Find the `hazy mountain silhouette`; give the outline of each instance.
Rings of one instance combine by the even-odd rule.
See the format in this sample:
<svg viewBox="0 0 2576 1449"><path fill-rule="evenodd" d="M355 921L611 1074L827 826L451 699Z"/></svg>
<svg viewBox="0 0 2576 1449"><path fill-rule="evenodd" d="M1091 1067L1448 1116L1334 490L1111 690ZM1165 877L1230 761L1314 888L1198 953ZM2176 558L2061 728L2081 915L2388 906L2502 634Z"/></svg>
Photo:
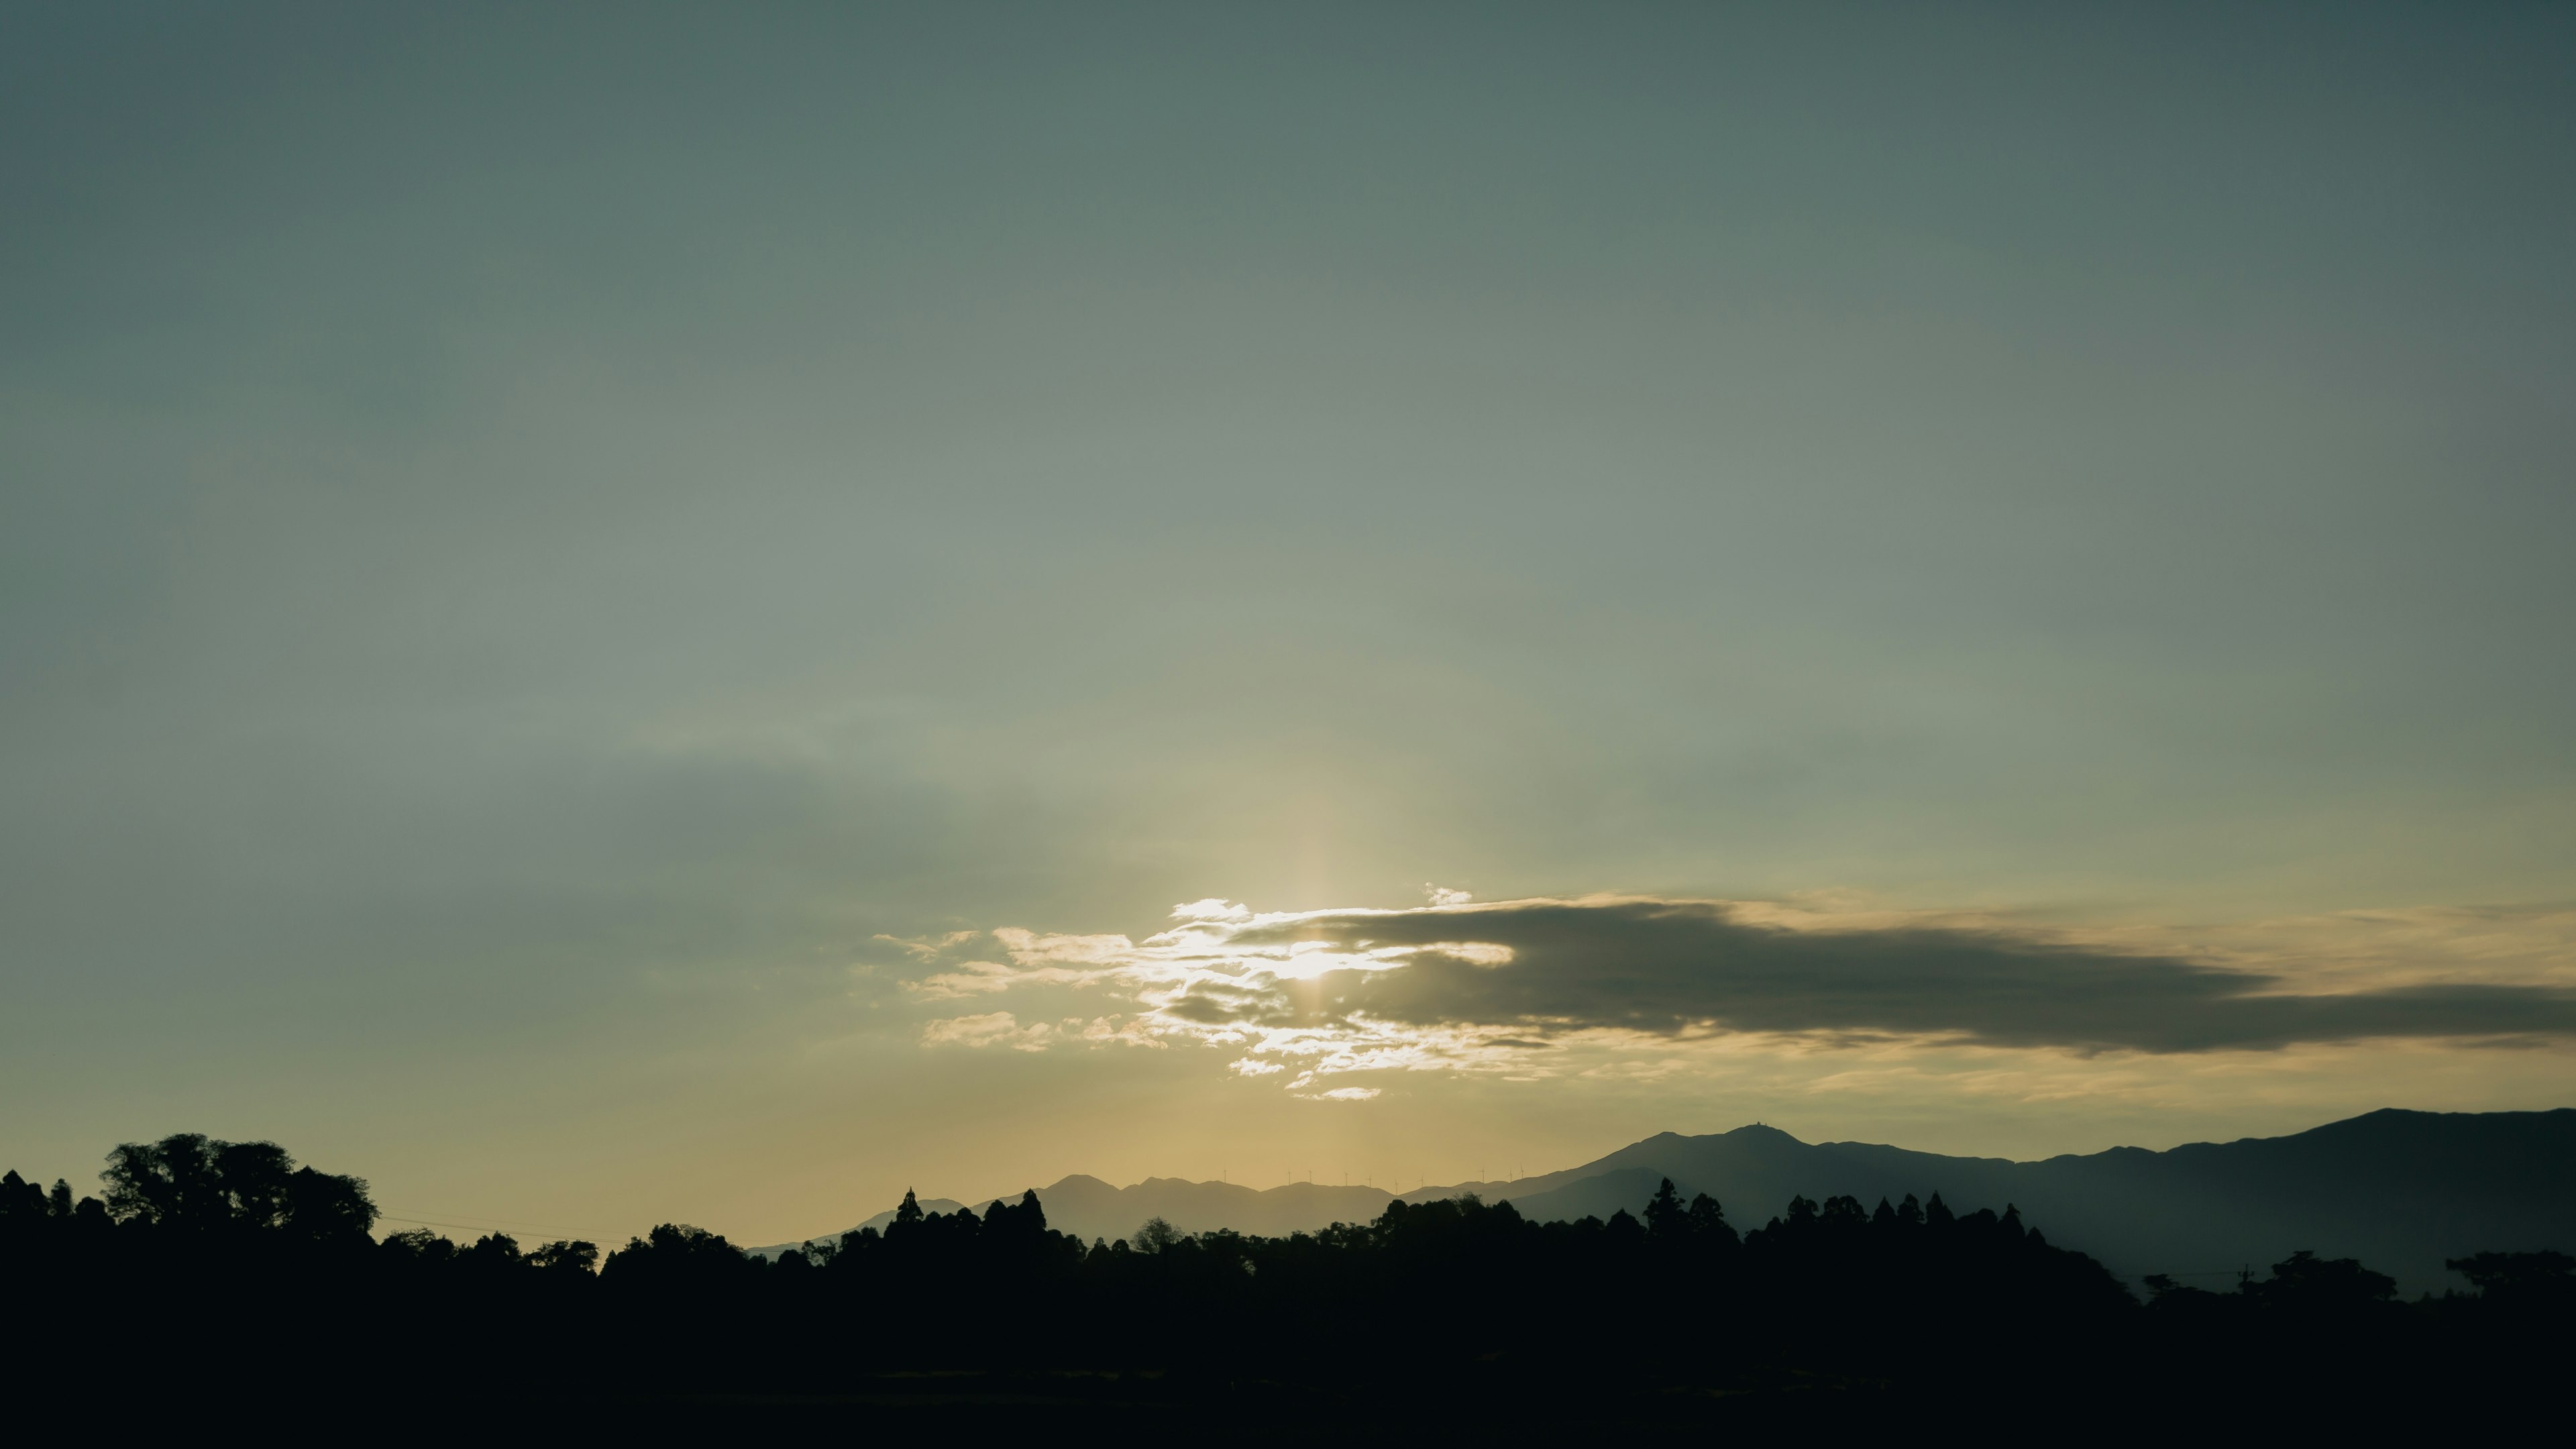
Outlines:
<svg viewBox="0 0 2576 1449"><path fill-rule="evenodd" d="M782 1243L742 1249L748 1254L774 1260L789 1249L838 1243L845 1235L857 1233L864 1229L873 1229L882 1234L896 1219L897 1209L889 1208L840 1233L825 1234L803 1242ZM955 1200L943 1198L917 1199L917 1204L925 1213L952 1214L967 1205Z"/></svg>
<svg viewBox="0 0 2576 1449"><path fill-rule="evenodd" d="M1317 1230L1336 1222L1365 1222L1381 1214L1394 1194L1377 1187L1292 1183L1264 1190L1236 1184L1155 1177L1122 1189L1092 1176L1076 1174L1038 1190L1050 1227L1083 1239L1125 1240L1149 1219L1161 1218L1182 1234L1224 1229L1270 1236ZM895 1216L890 1208L847 1231L873 1227L882 1232ZM944 1199L921 1201L925 1211L953 1212L960 1204ZM748 1250L771 1258L798 1244L788 1243ZM842 1235L833 1233L814 1242L837 1241Z"/></svg>
<svg viewBox="0 0 2576 1449"><path fill-rule="evenodd" d="M2459 1286L2443 1262L2489 1243L2534 1248L2576 1242L2576 1110L2445 1115L2392 1108L2285 1137L2191 1144L2160 1152L2128 1147L2030 1162L1948 1156L1855 1142L1806 1143L1772 1127L1752 1126L1706 1136L1658 1135L1571 1170L1512 1182L1458 1184L1403 1193L1413 1202L1473 1193L1508 1200L1534 1221L1565 1220L1641 1209L1661 1177L1669 1174L1685 1193L1708 1192L1747 1224L1762 1222L1792 1196L1850 1195L1864 1202L1939 1192L1954 1201L2016 1204L2058 1244L2086 1252L2131 1279L2157 1272L2221 1287L2246 1263L2259 1267L2305 1248L2327 1257L2357 1257L2395 1275L2406 1292Z"/></svg>
<svg viewBox="0 0 2576 1449"><path fill-rule="evenodd" d="M1180 1232L1191 1233L1221 1229L1271 1236L1318 1229L1336 1221L1369 1221L1381 1213L1394 1195L1378 1187L1293 1183L1259 1191L1243 1185L1155 1178L1121 1189L1088 1175L1073 1175L1038 1191L1052 1225L1087 1238L1128 1236L1149 1218L1162 1218Z"/></svg>
<svg viewBox="0 0 2576 1449"><path fill-rule="evenodd" d="M2271 1264L2305 1248L2325 1257L2356 1257L2394 1275L2406 1292L2460 1286L2443 1261L2479 1251L2576 1245L2576 1110L2451 1115L2387 1109L2286 1137L2192 1144L2161 1152L2129 1147L2031 1162L1948 1156L1860 1142L1808 1143L1760 1124L1712 1135L1659 1134L1574 1169L1512 1180L1432 1186L1400 1194L1415 1203L1474 1193L1542 1222L1640 1213L1664 1176L1688 1195L1710 1194L1744 1227L1758 1226L1795 1197L1853 1196L1865 1204L1937 1193L1956 1203L2015 1204L2056 1243L2088 1253L2133 1282L2153 1272L2208 1286L2227 1287L2242 1266ZM1156 1216L1185 1234L1220 1229L1273 1236L1374 1219L1392 1195L1380 1188L1299 1183L1268 1189L1157 1177L1124 1189L1078 1174L1037 1190L1051 1225L1082 1238L1122 1239ZM959 1204L938 1198L923 1207L952 1213ZM860 1225L885 1229L891 1209ZM794 1243L751 1250L772 1258Z"/></svg>

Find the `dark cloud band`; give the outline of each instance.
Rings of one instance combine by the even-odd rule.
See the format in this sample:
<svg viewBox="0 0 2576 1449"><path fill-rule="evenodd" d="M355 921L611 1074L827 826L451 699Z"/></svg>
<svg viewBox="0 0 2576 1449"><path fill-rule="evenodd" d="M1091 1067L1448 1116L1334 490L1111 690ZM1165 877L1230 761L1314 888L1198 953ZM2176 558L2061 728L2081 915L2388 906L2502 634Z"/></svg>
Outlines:
<svg viewBox="0 0 2576 1449"><path fill-rule="evenodd" d="M1604 1027L1668 1036L1723 1031L1878 1037L1945 1037L2003 1046L2177 1053L2367 1039L2576 1035L2576 991L2531 985L2421 985L2330 995L2296 994L2280 976L1974 930L1913 927L1848 930L1788 929L1753 920L1723 902L1623 900L1525 902L1399 913L1326 913L1245 927L1228 944L1252 950L1311 940L1344 951L1408 948L1404 963L1380 970L1340 969L1307 981L1264 979L1231 989L1204 984L1164 1004L1164 1013L1201 1026L1327 1027L1359 1017L1414 1026L1498 1027L1540 1034ZM1509 961L1485 965L1438 948L1463 942L1509 948Z"/></svg>

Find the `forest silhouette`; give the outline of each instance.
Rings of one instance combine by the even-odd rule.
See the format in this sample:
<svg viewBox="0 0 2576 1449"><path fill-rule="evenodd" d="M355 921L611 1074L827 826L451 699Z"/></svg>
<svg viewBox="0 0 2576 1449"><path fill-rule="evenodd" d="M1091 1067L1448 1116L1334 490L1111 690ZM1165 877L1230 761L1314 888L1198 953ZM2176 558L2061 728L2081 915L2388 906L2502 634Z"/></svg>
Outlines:
<svg viewBox="0 0 2576 1449"><path fill-rule="evenodd" d="M2215 1414L2312 1426L2343 1415L2385 1425L2418 1413L2455 1424L2557 1407L2576 1320L2576 1260L2561 1252L2499 1249L2451 1262L2464 1288L2403 1302L2386 1274L2302 1252L2218 1290L2150 1276L2143 1300L2087 1255L2053 1245L2013 1208L1801 1197L1750 1229L1705 1194L1685 1202L1667 1179L1642 1214L1534 1224L1505 1201L1390 1202L1378 1219L1283 1237L1178 1232L1156 1219L1122 1242L1053 1232L1037 1193L940 1215L906 1197L892 1224L765 1261L702 1229L668 1223L605 1254L583 1241L451 1240L421 1226L379 1237L365 1181L300 1166L277 1145L182 1134L110 1152L98 1197L0 1176L0 1289L6 1289L8 1401L133 1415L229 1395L318 1412L460 1411L659 1425L763 1416L1053 1423L1068 1415L1259 1411L1250 1436L1356 1420L1482 1426L1496 1433L1578 1423L1896 1424L1934 1415L2102 1414L2092 1431L2124 1438Z"/></svg>

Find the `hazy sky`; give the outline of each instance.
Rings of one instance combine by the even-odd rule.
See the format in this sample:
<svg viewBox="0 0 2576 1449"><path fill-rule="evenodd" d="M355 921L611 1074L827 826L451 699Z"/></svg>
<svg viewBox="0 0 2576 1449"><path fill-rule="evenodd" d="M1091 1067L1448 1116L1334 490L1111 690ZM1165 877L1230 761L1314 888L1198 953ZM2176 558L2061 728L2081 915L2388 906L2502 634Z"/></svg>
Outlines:
<svg viewBox="0 0 2576 1449"><path fill-rule="evenodd" d="M842 1228L912 1187L961 1198L1091 1174L1446 1181L1568 1166L1651 1132L1740 1126L2013 1156L2289 1130L2384 1105L2479 1110L2576 1102L2576 12L2564 6L1323 6L12 6L0 12L0 1163L86 1185L110 1144L180 1130L276 1139L407 1216L622 1236L671 1218L760 1242Z"/></svg>

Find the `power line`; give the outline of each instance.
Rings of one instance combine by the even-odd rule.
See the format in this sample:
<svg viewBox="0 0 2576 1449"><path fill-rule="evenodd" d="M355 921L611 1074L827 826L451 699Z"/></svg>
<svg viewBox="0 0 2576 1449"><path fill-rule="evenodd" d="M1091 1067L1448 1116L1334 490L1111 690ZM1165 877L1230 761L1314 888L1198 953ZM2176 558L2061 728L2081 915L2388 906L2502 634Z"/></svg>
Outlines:
<svg viewBox="0 0 2576 1449"><path fill-rule="evenodd" d="M530 1228L548 1232L577 1234L577 1230L567 1230L552 1224L540 1224L524 1220L510 1220L484 1215L448 1213L432 1210L432 1216L443 1219L462 1219L469 1223L488 1223L508 1227ZM400 1216L405 1220L429 1221L429 1218L416 1218L405 1215L415 1211L387 1207L379 1210L385 1216Z"/></svg>

